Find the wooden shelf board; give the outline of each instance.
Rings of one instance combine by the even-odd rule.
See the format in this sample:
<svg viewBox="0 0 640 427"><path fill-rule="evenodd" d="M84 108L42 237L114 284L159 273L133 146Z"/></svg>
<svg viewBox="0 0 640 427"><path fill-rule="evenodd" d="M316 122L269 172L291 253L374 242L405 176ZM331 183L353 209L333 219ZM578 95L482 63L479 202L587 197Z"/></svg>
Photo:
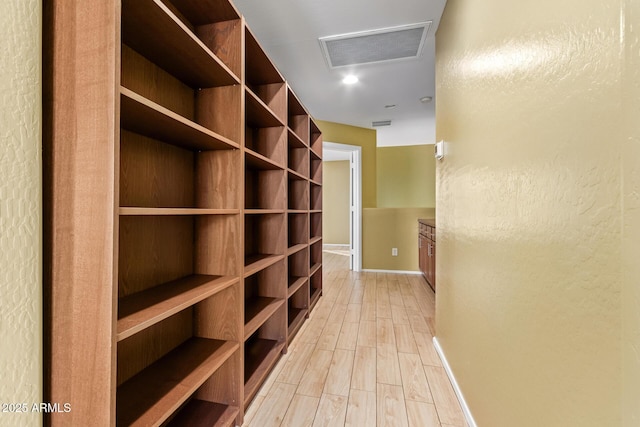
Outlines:
<svg viewBox="0 0 640 427"><path fill-rule="evenodd" d="M309 178L300 173L292 169L288 168L287 169L288 175L288 179L296 180L300 180L307 181L308 179Z"/></svg>
<svg viewBox="0 0 640 427"><path fill-rule="evenodd" d="M166 208L144 207L119 207L119 214L125 216L161 216L184 215L232 215L241 213L239 209L218 209L196 208Z"/></svg>
<svg viewBox="0 0 640 427"><path fill-rule="evenodd" d="M289 308L288 327L288 335L293 335L296 330L301 326L304 321L305 317L307 313L307 308Z"/></svg>
<svg viewBox="0 0 640 427"><path fill-rule="evenodd" d="M281 214L285 213L285 209L246 209L245 208L244 213L248 215L275 214Z"/></svg>
<svg viewBox="0 0 640 427"><path fill-rule="evenodd" d="M284 124L269 107L265 104L263 100L258 97L250 88L246 87L246 95L245 99L246 111L246 123L250 126L256 128L262 128L284 126Z"/></svg>
<svg viewBox="0 0 640 427"><path fill-rule="evenodd" d="M175 2L183 15L185 15L193 25L206 25L211 23L218 22L240 19L240 15L231 2L212 0L182 0L179 2Z"/></svg>
<svg viewBox="0 0 640 427"><path fill-rule="evenodd" d="M309 180L310 184L320 187L322 187L322 182L313 180Z"/></svg>
<svg viewBox="0 0 640 427"><path fill-rule="evenodd" d="M276 312L285 302L283 298L257 297L245 300L245 316L244 335L246 340Z"/></svg>
<svg viewBox="0 0 640 427"><path fill-rule="evenodd" d="M118 425L136 426L159 425L166 420L239 348L238 343L199 338L192 338L181 345L117 388L116 396L117 420Z"/></svg>
<svg viewBox="0 0 640 427"><path fill-rule="evenodd" d="M276 263L284 258L284 255L264 254L253 254L245 256L245 262L244 277L247 277Z"/></svg>
<svg viewBox="0 0 640 427"><path fill-rule="evenodd" d="M170 9L159 0L123 0L122 5L122 19L121 25L123 42L138 52L143 52L144 56L195 89L238 84L239 80L219 58L200 40L193 33Z"/></svg>
<svg viewBox="0 0 640 427"><path fill-rule="evenodd" d="M309 272L309 276L312 276L321 268L322 264L320 263L315 263L315 264L311 266Z"/></svg>
<svg viewBox="0 0 640 427"><path fill-rule="evenodd" d="M299 137L291 128L288 128L288 142L289 146L291 146L299 148L308 148L308 145L304 142L305 141Z"/></svg>
<svg viewBox="0 0 640 427"><path fill-rule="evenodd" d="M324 211L320 210L311 210L308 212L312 214L316 213L320 213L320 214Z"/></svg>
<svg viewBox="0 0 640 427"><path fill-rule="evenodd" d="M200 400L194 398L189 401L171 421L166 427L180 427L184 426L195 427L228 426L232 424L239 413L239 408L236 406L232 406Z"/></svg>
<svg viewBox="0 0 640 427"><path fill-rule="evenodd" d="M322 154L316 151L316 148L314 146L310 146L310 152L314 155L319 159L322 159Z"/></svg>
<svg viewBox="0 0 640 427"><path fill-rule="evenodd" d="M304 286L308 279L307 277L296 277L290 276L289 281L287 293L287 298L289 298L297 291L303 286Z"/></svg>
<svg viewBox="0 0 640 427"><path fill-rule="evenodd" d="M315 151L311 150L310 151L311 159L309 160L314 161L321 161L322 159Z"/></svg>
<svg viewBox="0 0 640 427"><path fill-rule="evenodd" d="M199 275L193 275L185 278L165 283L147 290L133 294L118 300L117 342L133 335L148 327L161 321L184 309L197 303L217 293L238 282L240 278L229 276Z"/></svg>
<svg viewBox="0 0 640 427"><path fill-rule="evenodd" d="M271 369L275 364L285 344L274 340L258 339L250 349L245 349L245 374L244 401L245 407L251 400L258 390L263 381L269 373Z"/></svg>
<svg viewBox="0 0 640 427"><path fill-rule="evenodd" d="M322 236L315 236L317 237L312 237L309 242L309 245L312 245L321 241L322 240Z"/></svg>
<svg viewBox="0 0 640 427"><path fill-rule="evenodd" d="M291 255L302 250L307 247L308 247L308 245L304 243L300 243L302 244L297 244L292 246L288 248L287 253L287 255Z"/></svg>
<svg viewBox="0 0 640 427"><path fill-rule="evenodd" d="M258 153L247 148L245 148L245 163L251 168L261 170L284 170L284 166L283 166L259 153Z"/></svg>
<svg viewBox="0 0 640 427"><path fill-rule="evenodd" d="M143 135L177 146L194 150L218 150L240 148L237 143L179 115L164 107L124 87L120 87L121 125L126 130Z"/></svg>

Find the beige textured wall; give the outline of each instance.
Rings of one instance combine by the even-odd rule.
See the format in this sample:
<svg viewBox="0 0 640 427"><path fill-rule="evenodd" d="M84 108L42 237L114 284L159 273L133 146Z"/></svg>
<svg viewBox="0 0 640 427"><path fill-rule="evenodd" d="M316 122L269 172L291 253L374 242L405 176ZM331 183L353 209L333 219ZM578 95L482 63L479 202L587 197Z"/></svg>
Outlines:
<svg viewBox="0 0 640 427"><path fill-rule="evenodd" d="M433 154L433 145L416 145L410 146L378 147L377 152L377 207L381 208L392 207L435 207L435 160Z"/></svg>
<svg viewBox="0 0 640 427"><path fill-rule="evenodd" d="M42 21L41 2L36 0L3 0L0 5L0 242L0 403L27 403L29 411L32 404L42 401L42 279L41 156L41 31ZM42 426L42 417L37 413L0 413L0 426Z"/></svg>
<svg viewBox="0 0 640 427"><path fill-rule="evenodd" d="M625 67L623 75L623 88L625 121L622 157L623 165L623 216L623 286L622 290L623 318L622 348L623 354L622 376L623 380L622 402L623 408L623 427L635 427L640 425L640 263L638 263L640 234L640 37L638 26L640 22L640 3L635 0L626 0L623 18L625 25Z"/></svg>
<svg viewBox="0 0 640 427"><path fill-rule="evenodd" d="M331 161L323 163L323 244L350 244L349 227L349 221L350 209L349 198L350 190L349 186L350 178L350 161Z"/></svg>
<svg viewBox="0 0 640 427"><path fill-rule="evenodd" d="M595 0L569 0L565 1L449 0L437 34L437 139L448 141L446 158L438 163L436 181L438 234L436 328L439 339L479 427L618 426L621 422L621 301L621 146L621 89L620 3ZM637 275L629 267L626 287L637 295ZM637 322L637 300L631 303L628 320ZM637 240L628 242L625 253L639 254ZM628 159L630 170L637 170L638 156ZM637 213L628 212L630 221L637 225ZM627 147L637 151L636 140ZM638 387L630 384L628 395ZM628 196L637 201L637 192Z"/></svg>

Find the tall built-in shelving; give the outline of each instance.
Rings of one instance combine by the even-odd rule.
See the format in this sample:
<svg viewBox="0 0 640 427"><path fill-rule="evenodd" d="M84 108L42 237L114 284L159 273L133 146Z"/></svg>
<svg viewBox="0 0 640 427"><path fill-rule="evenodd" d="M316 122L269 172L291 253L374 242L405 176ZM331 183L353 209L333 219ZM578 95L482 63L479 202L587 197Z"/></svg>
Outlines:
<svg viewBox="0 0 640 427"><path fill-rule="evenodd" d="M51 413L46 421L52 425L241 425L243 412L321 294L321 157L322 141L320 131L233 6L228 0L125 0L108 3L96 0L49 0L45 2L45 32L52 44L45 58L45 171L50 183L46 190L45 270L47 311L46 400L72 403L73 413Z"/></svg>

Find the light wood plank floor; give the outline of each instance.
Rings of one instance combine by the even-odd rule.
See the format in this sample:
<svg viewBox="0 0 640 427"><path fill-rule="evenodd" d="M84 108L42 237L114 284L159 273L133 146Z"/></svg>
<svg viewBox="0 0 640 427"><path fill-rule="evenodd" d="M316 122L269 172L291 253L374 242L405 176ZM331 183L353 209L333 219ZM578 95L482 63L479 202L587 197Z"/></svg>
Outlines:
<svg viewBox="0 0 640 427"><path fill-rule="evenodd" d="M355 426L466 427L464 416L432 342L434 324L435 296L421 276L379 273L354 273L348 270L348 257L327 251L323 255L323 296L291 344L287 354L282 357L248 409L244 425L254 427Z"/></svg>

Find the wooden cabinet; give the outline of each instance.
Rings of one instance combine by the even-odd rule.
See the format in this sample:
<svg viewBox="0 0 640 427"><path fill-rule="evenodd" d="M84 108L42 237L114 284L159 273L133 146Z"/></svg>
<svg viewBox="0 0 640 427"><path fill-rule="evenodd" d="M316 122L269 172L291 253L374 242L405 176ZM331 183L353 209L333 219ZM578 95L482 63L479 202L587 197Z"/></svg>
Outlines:
<svg viewBox="0 0 640 427"><path fill-rule="evenodd" d="M322 181L322 139L320 131L277 69L273 65L233 5L228 0L45 0L45 70L44 111L45 201L46 401L71 403L73 412L49 414L47 422L54 426L205 425L241 425L245 409L322 293Z"/></svg>
<svg viewBox="0 0 640 427"><path fill-rule="evenodd" d="M435 220L431 219L418 219L419 235L418 234L419 257L419 268L425 278L433 290L436 291L436 279L435 275L436 263L436 237Z"/></svg>

